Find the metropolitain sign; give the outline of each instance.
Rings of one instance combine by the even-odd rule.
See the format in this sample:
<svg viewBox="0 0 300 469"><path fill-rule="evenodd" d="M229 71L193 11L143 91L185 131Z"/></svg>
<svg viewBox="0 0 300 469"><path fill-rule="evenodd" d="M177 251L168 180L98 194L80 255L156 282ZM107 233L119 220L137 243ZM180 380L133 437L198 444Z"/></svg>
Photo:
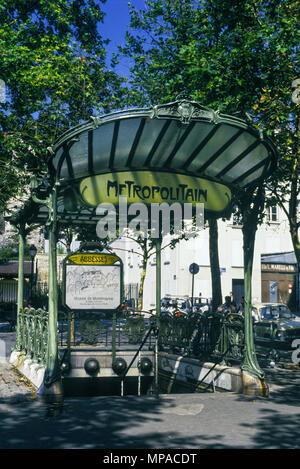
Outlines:
<svg viewBox="0 0 300 469"><path fill-rule="evenodd" d="M143 203L147 205L164 203L171 204L175 202L182 204L191 203L194 207L198 203L203 203L206 211L221 213L225 211L229 204L231 199L231 191L227 186L207 179L186 175L169 172L149 171L143 171L128 171L113 173L100 174L83 179L80 184L80 193L85 202L92 206L96 206L101 203L110 203L114 205L118 205L120 196L127 196L127 204L139 203Z"/></svg>

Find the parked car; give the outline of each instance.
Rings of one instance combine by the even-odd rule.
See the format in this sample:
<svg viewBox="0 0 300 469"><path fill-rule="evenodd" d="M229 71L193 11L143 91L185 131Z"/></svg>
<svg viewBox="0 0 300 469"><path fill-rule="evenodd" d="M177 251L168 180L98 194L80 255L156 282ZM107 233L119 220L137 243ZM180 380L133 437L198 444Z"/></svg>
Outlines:
<svg viewBox="0 0 300 469"><path fill-rule="evenodd" d="M256 342L270 342L274 344L279 344L290 345L294 339L300 339L300 321L290 310L285 304L277 303L264 303L260 304L252 304L252 315L254 319L254 333Z"/></svg>

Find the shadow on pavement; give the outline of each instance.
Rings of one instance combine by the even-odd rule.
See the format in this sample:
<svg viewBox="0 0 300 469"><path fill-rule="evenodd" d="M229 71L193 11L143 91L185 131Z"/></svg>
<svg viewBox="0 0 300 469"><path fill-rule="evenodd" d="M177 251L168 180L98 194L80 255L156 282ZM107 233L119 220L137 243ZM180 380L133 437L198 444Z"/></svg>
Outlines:
<svg viewBox="0 0 300 469"><path fill-rule="evenodd" d="M114 396L74 397L66 398L62 404L46 404L43 400L32 395L17 394L12 397L0 400L0 449L97 449L101 450L114 449L269 449L299 448L300 434L300 372L276 368L264 368L266 379L271 389L269 399L246 396L230 393L208 393L197 395L166 396L156 399L150 396Z"/></svg>
<svg viewBox="0 0 300 469"><path fill-rule="evenodd" d="M0 404L0 448L5 449L96 449L100 450L115 449L252 449L284 449L299 448L300 434L300 413L297 406L279 405L273 400L230 394L218 393L204 396L163 396L162 398L130 396L123 397L99 397L66 399L62 404L47 404L40 399L12 405L8 400L5 405Z"/></svg>
<svg viewBox="0 0 300 469"><path fill-rule="evenodd" d="M267 408L261 410L259 419L257 422L257 429L256 434L252 437L253 445L256 449L299 449L300 433L300 412L290 415L285 415L279 411L272 409L265 409ZM249 424L245 423L244 424L245 429L249 428Z"/></svg>
<svg viewBox="0 0 300 469"><path fill-rule="evenodd" d="M270 383L270 399L274 402L278 404L282 404L295 406L299 406L300 394L300 371L295 370L295 371L277 368L275 369L265 371L266 381Z"/></svg>
<svg viewBox="0 0 300 469"><path fill-rule="evenodd" d="M40 400L31 403L10 405L6 401L6 408L0 404L0 441L1 448L15 448L70 449L74 448L87 449L105 449L109 448L120 449L170 448L197 447L198 435L194 439L189 437L187 441L183 441L183 435L166 426L164 433L158 433L156 426L162 423L164 416L161 412L161 401L152 397L142 398L131 397L119 398L96 397L88 399L78 398L67 401L61 406L47 405ZM167 407L174 407L175 403L169 402ZM131 429L136 433L132 435Z"/></svg>

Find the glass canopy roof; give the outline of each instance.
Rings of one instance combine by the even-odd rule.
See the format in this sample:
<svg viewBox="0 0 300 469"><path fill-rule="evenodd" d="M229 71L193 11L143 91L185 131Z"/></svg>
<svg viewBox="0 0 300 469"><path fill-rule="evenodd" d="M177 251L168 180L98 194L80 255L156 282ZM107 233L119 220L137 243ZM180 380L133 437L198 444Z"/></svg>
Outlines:
<svg viewBox="0 0 300 469"><path fill-rule="evenodd" d="M55 171L57 179L63 184L92 175L115 171L122 171L140 169L170 171L208 178L235 188L243 188L255 182L274 167L276 151L270 140L255 128L243 120L213 111L194 102L184 100L151 108L130 110L95 118L67 132L55 143L49 163Z"/></svg>
<svg viewBox="0 0 300 469"><path fill-rule="evenodd" d="M116 172L142 170L176 173L204 178L223 184L233 190L245 190L249 185L256 184L272 172L276 165L276 150L268 137L244 120L214 111L188 99L180 99L174 102L142 109L132 109L97 117L91 117L89 121L69 130L60 137L50 149L49 171L59 183L58 200L58 219L64 222L96 223L95 210L79 203L76 194L78 184L84 178L95 175ZM32 218L35 222L44 223L48 216L47 206L39 206L39 210L33 210Z"/></svg>

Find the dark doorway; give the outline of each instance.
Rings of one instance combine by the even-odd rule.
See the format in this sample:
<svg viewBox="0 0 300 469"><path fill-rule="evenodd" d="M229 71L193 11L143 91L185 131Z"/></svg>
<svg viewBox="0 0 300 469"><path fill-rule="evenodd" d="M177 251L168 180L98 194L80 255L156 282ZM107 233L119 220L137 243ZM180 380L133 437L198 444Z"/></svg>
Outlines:
<svg viewBox="0 0 300 469"><path fill-rule="evenodd" d="M233 298L237 306L239 305L241 300L242 296L244 296L244 280L242 279L232 279L232 288Z"/></svg>

